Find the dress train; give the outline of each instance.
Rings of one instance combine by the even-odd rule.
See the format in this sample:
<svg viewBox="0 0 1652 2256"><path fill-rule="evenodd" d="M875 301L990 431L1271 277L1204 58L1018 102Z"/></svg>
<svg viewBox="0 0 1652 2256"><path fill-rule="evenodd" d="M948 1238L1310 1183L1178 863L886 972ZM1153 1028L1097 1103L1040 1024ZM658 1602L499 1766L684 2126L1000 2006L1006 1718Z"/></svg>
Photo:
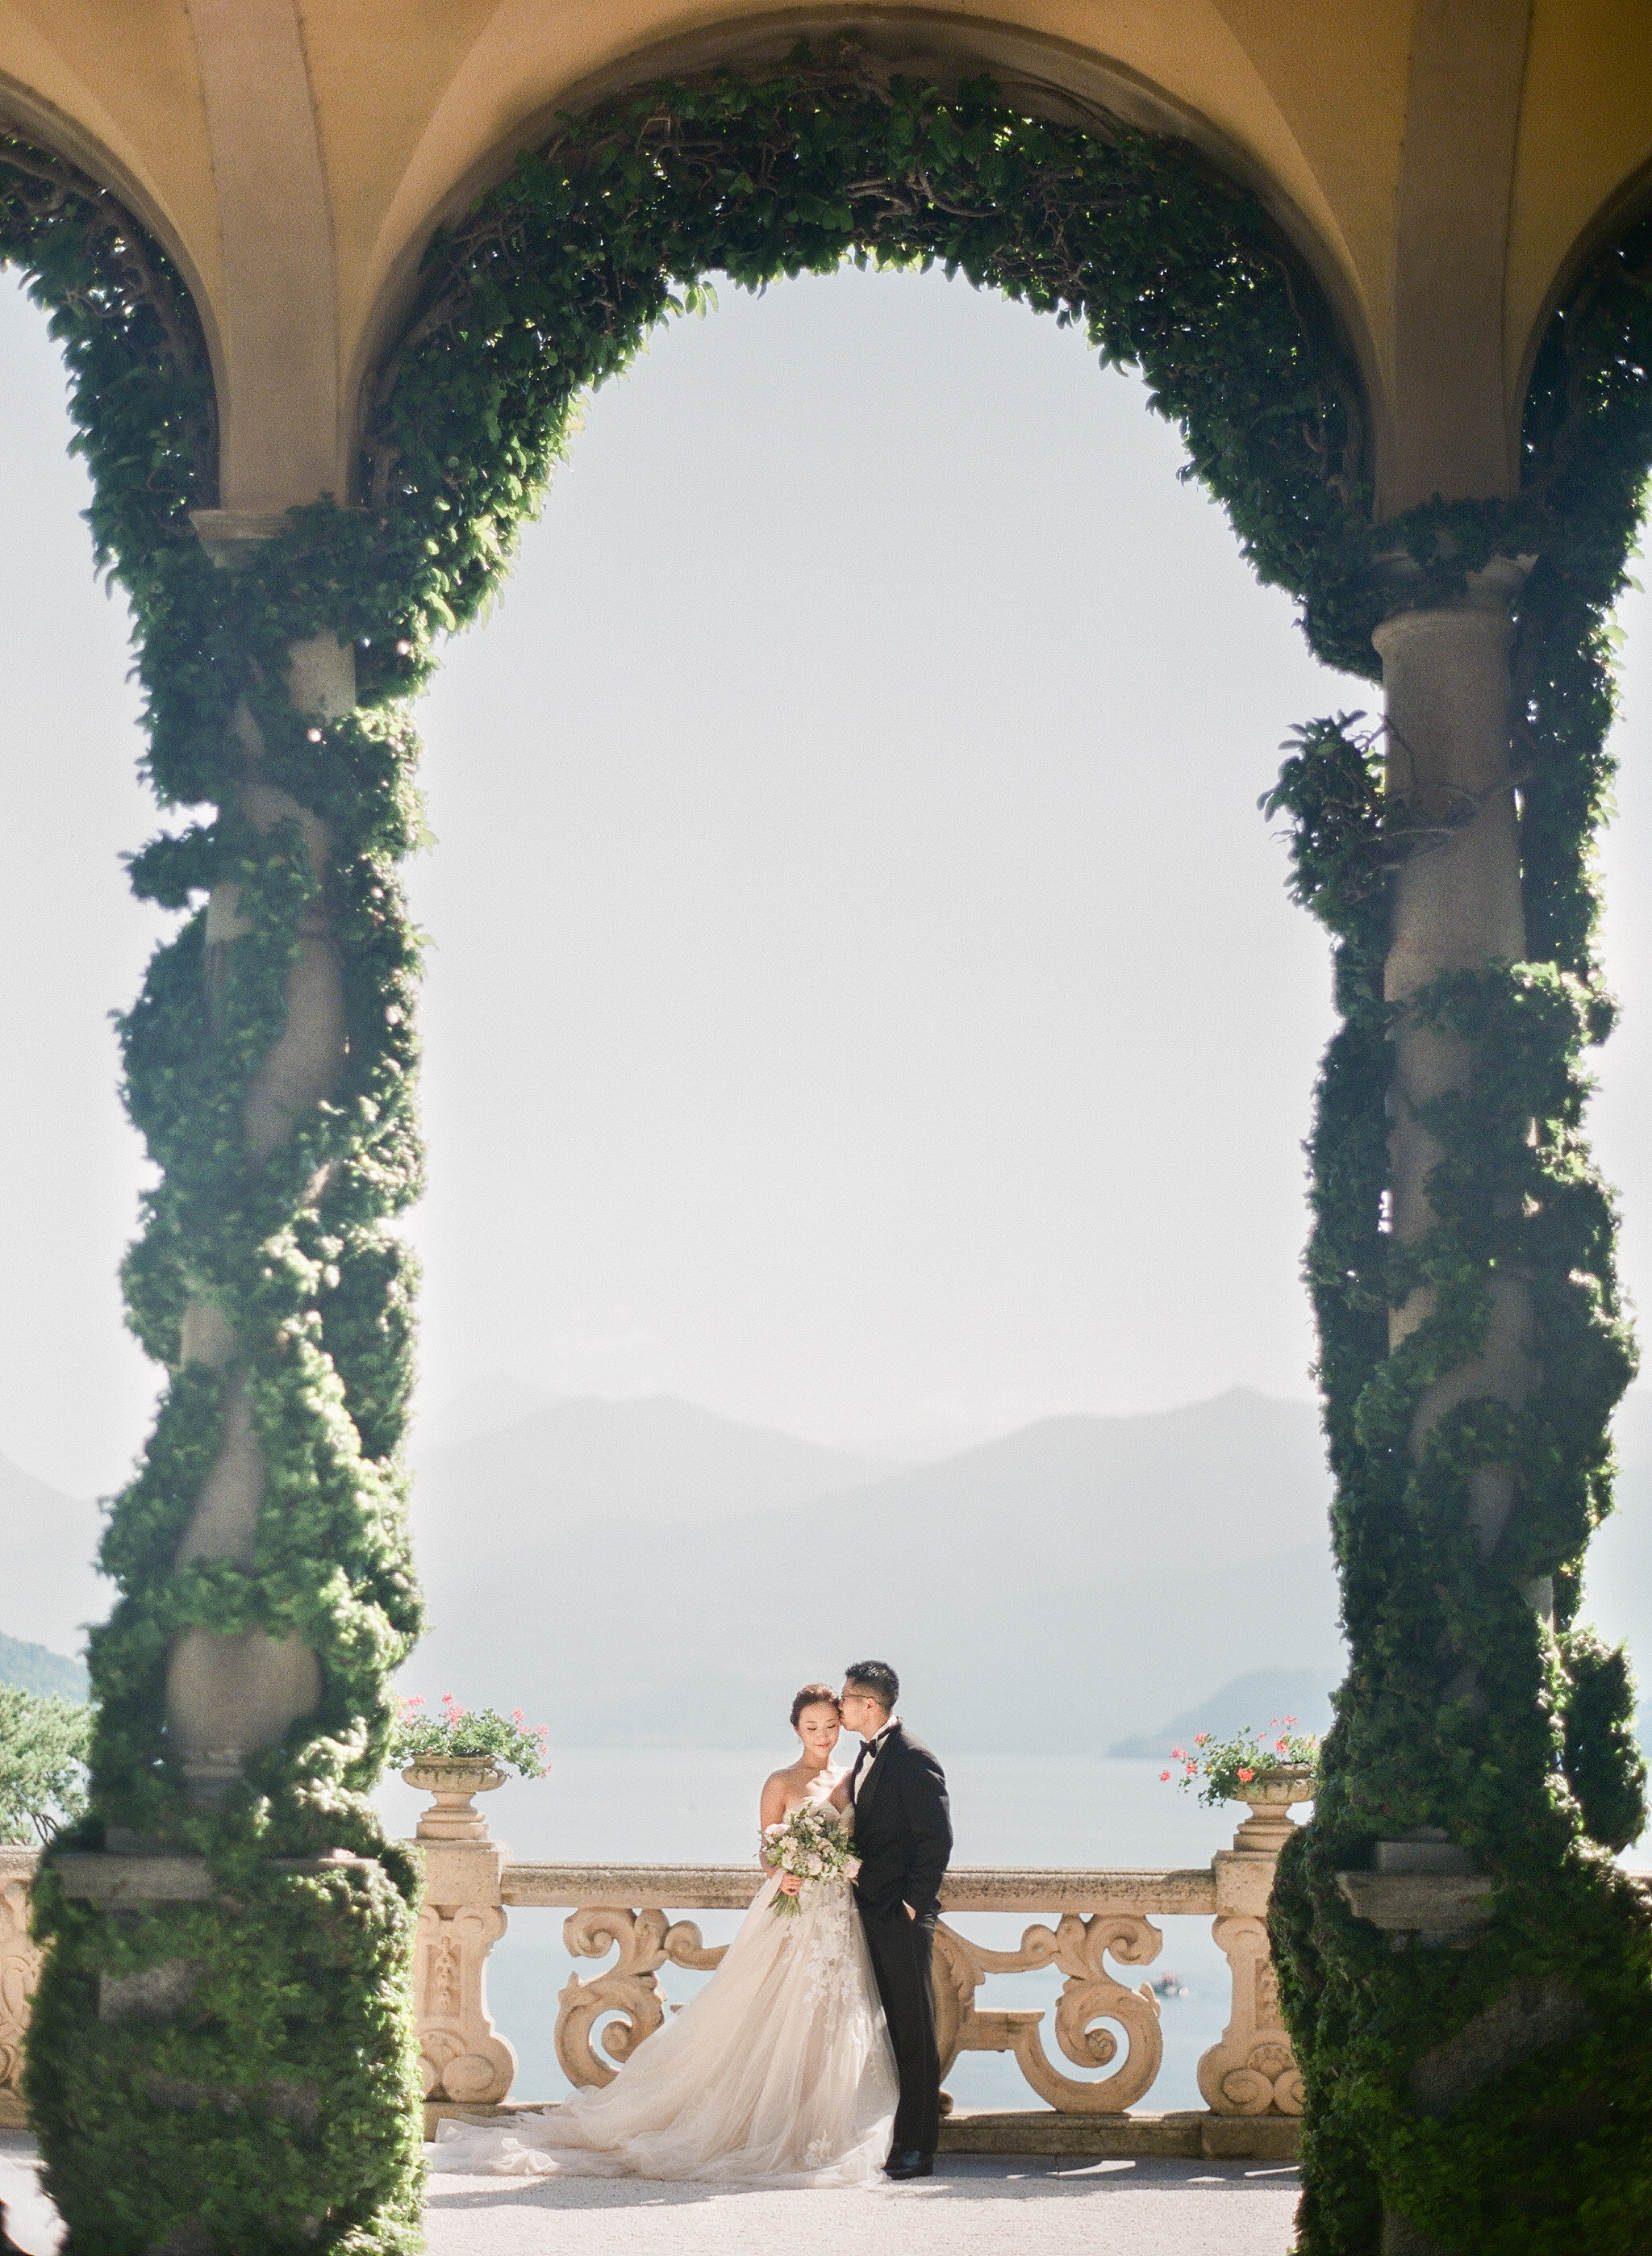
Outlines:
<svg viewBox="0 0 1652 2256"><path fill-rule="evenodd" d="M847 1881L805 1882L795 1918L771 1911L779 1876L764 1885L711 1981L638 2048L608 2086L582 2090L553 2109L516 2116L507 2126L444 2120L425 2154L433 2170L529 2176L555 2173L676 2180L757 2181L780 2188L863 2184L877 2177L887 2156L898 2092L894 2062L861 1921Z"/></svg>

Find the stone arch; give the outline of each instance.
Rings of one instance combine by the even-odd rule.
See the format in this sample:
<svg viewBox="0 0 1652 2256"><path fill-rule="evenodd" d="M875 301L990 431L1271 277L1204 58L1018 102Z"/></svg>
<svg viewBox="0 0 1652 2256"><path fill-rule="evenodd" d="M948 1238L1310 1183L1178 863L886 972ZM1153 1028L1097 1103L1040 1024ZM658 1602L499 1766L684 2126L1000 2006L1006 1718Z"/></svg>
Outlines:
<svg viewBox="0 0 1652 2256"><path fill-rule="evenodd" d="M0 134L14 134L38 149L57 156L118 201L166 254L185 281L214 358L214 370L222 369L223 356L218 309L186 231L179 227L160 193L87 123L41 96L18 80L0 72Z"/></svg>
<svg viewBox="0 0 1652 2256"><path fill-rule="evenodd" d="M1539 359L1556 318L1588 284L1592 271L1652 215L1652 157L1623 180L1615 193L1599 207L1577 236L1541 301L1521 343L1520 357L1515 364L1515 399L1523 405L1529 399Z"/></svg>
<svg viewBox="0 0 1652 2256"><path fill-rule="evenodd" d="M109 199L112 216L134 223L137 234L162 252L180 282L188 317L195 326L210 375L214 444L213 462L205 466L207 497L216 497L218 412L228 389L228 364L218 308L186 234L146 183L86 125L15 81L0 76L0 168L11 153L3 145L8 136L28 150L60 162L74 190L89 197Z"/></svg>
<svg viewBox="0 0 1652 2256"><path fill-rule="evenodd" d="M1127 63L1031 26L920 6L791 6L646 41L573 82L511 123L422 200L416 216L398 208L417 175L417 155L384 227L390 242L372 305L360 326L342 386L359 434L376 370L393 348L418 289L419 269L433 235L460 219L477 196L498 186L523 152L543 147L566 120L634 97L663 81L775 70L802 41L821 54L853 50L879 75L924 78L948 94L970 77L991 76L1009 102L1032 118L1085 129L1120 124L1190 146L1220 177L1257 200L1321 307L1359 384L1369 446L1385 417L1378 355L1338 222L1275 102L1258 78L1256 97L1269 108L1297 166L1273 165L1188 99Z"/></svg>
<svg viewBox="0 0 1652 2256"><path fill-rule="evenodd" d="M505 146L494 158L495 183L467 196L435 235L362 401L363 455L353 496L400 539L419 520L441 545L462 483L471 499L515 448L510 479L538 483L559 448L573 399L620 365L674 302L664 278L687 284L722 269L751 284L853 255L938 260L1086 332L1108 356L1142 366L1262 577L1308 602L1367 525L1374 466L1365 372L1330 300L1274 214L1185 136L1146 131L1087 95L1061 95L1071 122L1040 116L964 53L949 64L954 91L854 45L825 55L800 43L775 68L649 79L561 116L559 132L504 168ZM503 560L475 560L449 592L454 618L467 617ZM766 180L756 206L723 196L717 170L749 165ZM601 167L633 141L643 169L622 189ZM1336 644L1335 661L1372 670L1363 631ZM552 204L578 243L539 237ZM457 436L490 386L494 403L467 441ZM522 322L544 342L524 349Z"/></svg>
<svg viewBox="0 0 1652 2256"><path fill-rule="evenodd" d="M281 2217L293 2227L349 2200L394 2224L415 2200L393 1974L408 1950L414 1876L362 1799L390 1735L387 1677L418 1623L399 1508L410 1287L386 1225L417 1183L410 1015L417 949L393 871L413 842L412 736L394 707L427 673L435 634L474 612L504 567L510 528L554 454L563 410L670 309L670 280L738 264L749 280L790 270L759 249L731 261L726 221L615 270L611 328L577 294L594 267L572 249L573 294L545 295L510 391L487 321L453 321L447 386L381 513L287 491L221 573L190 534L182 476L155 487L122 419L125 303L82 271L60 301L83 354L112 549L142 604L153 775L167 800L228 811L134 857L134 884L188 918L129 1019L129 1089L164 1168L130 1295L146 1345L175 1377L143 1469L112 1519L108 1553L123 1596L93 1652L102 1713L91 1840L57 1900L32 2054L55 2173L81 2231L109 2239L111 2196L150 2204L133 2244L173 2245L223 2189L264 2201L268 2179L235 2165L247 2098L276 2114L324 2089L333 2112L326 2153L284 2149ZM1599 633L1651 449L1642 307L1620 307L1602 366L1632 378L1578 439L1586 476L1547 519L1497 498L1423 502L1399 527L1404 571L1382 580L1364 490L1333 492L1322 460L1355 445L1313 415L1314 338L1286 284L1308 276L1262 207L1172 149L1133 152L1182 235L1183 261L1126 264L1129 230L1093 230L1088 267L1012 274L1035 304L1089 320L1116 358L1141 360L1201 448L1200 469L1275 577L1335 616L1318 647L1366 666L1377 625L1401 760L1384 795L1370 742L1314 723L1274 799L1297 818L1297 888L1338 935L1346 1026L1332 1047L1317 1150L1326 1229L1314 1256L1357 1634L1365 1645L1315 1823L1277 1906L1320 2142L1312 2199L1380 2232L1481 2245L1485 2214L1600 2211L1613 2157L1568 2153L1564 2195L1549 2172L1549 2113L1424 2129L1409 2069L1535 1971L1576 1974L1602 2034L1593 2054L1564 2063L1592 2112L1603 2092L1645 2136L1646 1912L1606 1857L1641 1813L1621 1659L1591 1650L1555 1608L1607 1495L1606 1419L1629 1364L1611 1269L1612 1214L1577 1144L1582 1047L1604 1033L1608 1007L1591 983L1588 839L1605 785ZM144 2182L128 2055L93 2003L130 1947L93 1891L132 1875L119 1835L171 1856L203 1846L237 1891L228 1927L204 1862L154 1949L201 1975L192 2008L220 2033L195 2095L209 2130L193 2156ZM326 1712L255 1716L231 1747L173 1732L158 1690L165 1656L194 1635L295 1644L324 1662ZM359 1012L271 1141L264 1076L300 1017L296 981L310 943L349 970ZM186 1543L245 1382L271 1484L250 1559ZM1500 1898L1468 1985L1443 1956L1349 1935L1367 1878L1404 1882L1394 1932L1456 1933L1429 1881L1491 1881ZM982 205L1042 138L981 102L967 168L931 145L932 175ZM1510 772L1515 608L1543 662L1529 776ZM1213 274L1238 275L1261 335L1239 376L1201 295ZM1555 1377L1482 1357L1495 1307L1517 1345L1540 1286ZM279 2003L326 1948L328 2027L285 2027ZM877 242L826 200L801 265ZM1560 1796L1550 1684L1569 1669L1576 1797ZM214 1043L200 1040L208 935L232 951ZM953 255L939 223L888 236L897 256ZM879 187L932 222L887 138ZM956 261L975 280L1003 281L990 242ZM151 397L147 438L176 431L176 401ZM1206 196L1249 231L1198 231ZM551 248L581 222L562 184ZM1392 863L1405 884L1393 933L1381 879ZM548 342L584 356L547 383ZM1070 145L1070 180L1101 173ZM479 403L506 434L466 427Z"/></svg>

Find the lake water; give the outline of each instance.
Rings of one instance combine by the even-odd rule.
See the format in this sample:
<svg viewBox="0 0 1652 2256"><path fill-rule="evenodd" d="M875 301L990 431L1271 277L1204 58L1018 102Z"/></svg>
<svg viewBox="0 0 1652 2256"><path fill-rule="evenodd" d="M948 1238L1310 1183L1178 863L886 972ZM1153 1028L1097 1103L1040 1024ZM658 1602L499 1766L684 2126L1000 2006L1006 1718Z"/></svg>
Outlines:
<svg viewBox="0 0 1652 2256"><path fill-rule="evenodd" d="M547 1780L513 1782L481 1800L494 1834L521 1860L734 1863L755 1858L757 1797L764 1777L791 1758L784 1743L762 1750L557 1749ZM1159 1778L1156 1765L1064 1756L946 1755L960 1865L1194 1866L1229 1844L1243 1808L1209 1810ZM489 1962L490 2013L520 2057L513 2097L553 2099L567 2091L552 2046L559 1992L573 1971L588 1980L603 1962L572 1959L561 1947L562 1913L519 1909ZM1163 1949L1149 1969L1110 1969L1129 1985L1176 1973L1188 1993L1163 1999L1163 2067L1143 2106L1179 2109L1202 2105L1194 2076L1198 2056L1219 2037L1228 2016L1228 1972L1206 1921L1165 1917ZM1040 2105L1009 2055L964 2054L946 2084L960 2108ZM1051 2025L1063 1977L1052 1970L988 1978L977 1996L982 2006L1044 2006L1047 2048L1065 2073L1081 2074L1057 2051ZM1012 1949L1036 1914L960 1916L954 1923L974 1941ZM395 1831L409 1835L426 1799L394 1780L383 1789L379 1804ZM707 1942L728 1941L742 1916L735 1912L695 1914ZM659 1977L667 1998L681 2002L706 1978L670 1967Z"/></svg>

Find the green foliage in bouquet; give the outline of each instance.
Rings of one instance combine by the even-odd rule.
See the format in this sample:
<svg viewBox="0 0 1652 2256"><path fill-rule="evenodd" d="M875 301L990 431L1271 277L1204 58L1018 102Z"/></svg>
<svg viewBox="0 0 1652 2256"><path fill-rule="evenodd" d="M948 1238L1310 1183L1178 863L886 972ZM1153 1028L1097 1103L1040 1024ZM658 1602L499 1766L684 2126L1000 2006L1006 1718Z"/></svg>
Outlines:
<svg viewBox="0 0 1652 2256"><path fill-rule="evenodd" d="M486 1757L515 1768L524 1778L539 1778L548 1773L545 1753L549 1726L528 1727L519 1709L505 1718L492 1708L469 1711L460 1706L452 1693L443 1696L439 1712L430 1713L421 1696L404 1698L389 1750L389 1759L393 1765Z"/></svg>

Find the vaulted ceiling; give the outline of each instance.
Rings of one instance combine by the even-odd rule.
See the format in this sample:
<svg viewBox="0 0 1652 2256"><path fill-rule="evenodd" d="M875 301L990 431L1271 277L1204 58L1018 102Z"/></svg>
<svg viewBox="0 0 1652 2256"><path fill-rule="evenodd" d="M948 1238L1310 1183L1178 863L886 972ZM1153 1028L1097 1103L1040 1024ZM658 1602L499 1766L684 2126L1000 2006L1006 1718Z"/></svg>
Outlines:
<svg viewBox="0 0 1652 2256"><path fill-rule="evenodd" d="M231 510L271 511L348 487L361 384L389 332L432 225L546 130L556 111L664 72L779 57L803 34L820 43L852 33L879 59L946 77L983 68L1053 116L1103 109L1190 137L1266 199L1319 274L1363 368L1376 427L1381 504L1511 491L1520 404L1537 338L1567 280L1652 187L1652 0L994 0L991 7L773 10L756 0L0 0L0 109L12 124L74 158L125 196L179 259L200 303L214 356L223 422L222 501Z"/></svg>

